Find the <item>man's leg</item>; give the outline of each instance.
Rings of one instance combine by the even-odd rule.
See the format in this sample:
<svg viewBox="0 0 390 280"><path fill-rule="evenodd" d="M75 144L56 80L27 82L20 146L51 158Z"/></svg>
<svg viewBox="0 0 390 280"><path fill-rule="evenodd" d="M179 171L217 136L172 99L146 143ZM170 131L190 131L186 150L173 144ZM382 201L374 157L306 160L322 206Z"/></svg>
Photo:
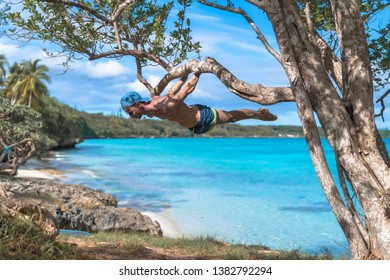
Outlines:
<svg viewBox="0 0 390 280"><path fill-rule="evenodd" d="M271 113L265 108L262 108L256 111L255 110L243 109L235 110L231 111L217 110L219 116L217 125L218 124L222 124L236 122L241 120L252 119L257 119L265 121L273 121L277 119L277 116L276 116Z"/></svg>

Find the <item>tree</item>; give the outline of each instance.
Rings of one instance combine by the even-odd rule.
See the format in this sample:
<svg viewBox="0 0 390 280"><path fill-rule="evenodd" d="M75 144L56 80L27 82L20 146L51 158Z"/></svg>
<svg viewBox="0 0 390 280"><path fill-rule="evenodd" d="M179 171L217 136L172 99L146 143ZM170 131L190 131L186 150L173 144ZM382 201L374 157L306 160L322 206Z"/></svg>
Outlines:
<svg viewBox="0 0 390 280"><path fill-rule="evenodd" d="M4 87L2 91L2 95L6 98L8 98L11 102L11 104L15 104L18 98L18 93L15 88L16 85L22 75L22 70L19 64L18 63L14 63L13 65L9 67L9 70L4 83Z"/></svg>
<svg viewBox="0 0 390 280"><path fill-rule="evenodd" d="M50 78L47 73L49 70L47 66L39 64L39 60L30 61L23 61L20 63L15 63L9 67L9 72L6 77L2 91L3 96L11 100L11 104L25 104L36 109L40 108L42 104L42 96L48 96L48 90L44 81L50 82Z"/></svg>
<svg viewBox="0 0 390 280"><path fill-rule="evenodd" d="M32 157L43 155L47 148L46 146L47 138L41 131L42 124L39 113L25 106L17 105L11 105L9 101L0 97L0 174L6 174L12 176L16 175L19 167Z"/></svg>
<svg viewBox="0 0 390 280"><path fill-rule="evenodd" d="M290 87L267 87L260 84L250 84L238 79L214 58L207 58L202 61L192 59L184 62L189 52L199 52L199 44L191 42L190 29L190 20L185 17L185 10L192 2L184 0L177 1L182 7L174 24L176 29L166 37L168 14L173 6L173 1L158 7L157 1L59 1L53 0L33 1L24 1L25 11L30 11L30 17L25 19L18 13L10 13L8 19L23 29L13 31L14 35L53 42L61 48L60 53L66 54L70 60L77 54L82 54L92 60L104 57L119 58L126 55L134 57L138 72L138 78L150 91L152 96L160 94L170 81L188 74L194 70L215 75L232 92L242 98L265 105L281 102L295 102L315 169L325 194L349 243L353 258L358 259L374 258L390 260L390 161L388 153L375 125L373 97L374 85L372 65L384 71L382 77L375 77L383 82L388 76L388 54L382 54L383 49L388 51L386 27L380 37L368 38L365 29L371 17L390 5L389 1L285 0L247 0L246 3L266 14L273 27L279 50L273 49L249 15L233 1L228 0L221 4L217 1L197 0L202 4L242 16L250 25L266 48L282 66L290 82ZM339 173L337 179L330 171L321 142L315 116L316 114L336 158ZM152 87L142 75L142 67L151 63L162 67L167 73L156 87ZM354 196L358 200L362 213L360 214L353 202Z"/></svg>
<svg viewBox="0 0 390 280"><path fill-rule="evenodd" d="M50 83L50 79L47 73L49 70L47 66L38 64L40 60L32 60L21 62L21 74L18 78L17 82L14 87L15 91L19 93L18 104L26 104L30 107L37 109L41 104L40 100L43 95L48 96L48 90L46 84L42 81L44 80Z"/></svg>

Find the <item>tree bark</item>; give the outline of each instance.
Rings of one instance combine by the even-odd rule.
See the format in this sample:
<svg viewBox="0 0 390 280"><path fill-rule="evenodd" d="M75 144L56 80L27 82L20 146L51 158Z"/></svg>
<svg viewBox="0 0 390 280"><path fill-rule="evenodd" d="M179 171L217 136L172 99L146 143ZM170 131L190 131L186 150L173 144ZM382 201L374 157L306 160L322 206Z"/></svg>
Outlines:
<svg viewBox="0 0 390 280"><path fill-rule="evenodd" d="M385 193L389 186L390 180L388 176L389 168L381 156L375 136L376 127L373 120L372 87L371 73L369 67L368 50L364 34L362 24L358 26L350 24L359 16L358 6L352 1L340 1L346 6L335 8L343 10L343 19L346 15L350 21L345 24L349 27L339 31L339 36L344 36L343 32L352 32L350 28L355 28L358 40L348 39L342 55L349 56L348 58L342 57L343 87L347 101L351 102L353 109L353 114L351 118L331 81L317 49L310 41L296 7L289 0L274 0L265 9L274 27L282 54L286 58L283 64L293 87L297 80L296 76L289 74L292 66L299 73L310 103L316 113L321 124L324 129L326 136L347 176L361 204L365 217L365 221L370 237L369 244L366 243L365 236L354 219L352 209L340 201L340 195L326 170L327 166L316 159L316 154L312 152L312 157L320 182L338 220L348 239L353 257L359 259L372 257L390 259L390 228L388 211L389 199ZM302 124L310 130L315 129L309 126L300 113ZM299 112L308 106L299 106L300 97L296 97ZM315 137L308 140L309 148L311 141L316 141ZM352 60L354 50L359 50ZM364 57L366 61L361 61L360 57ZM347 50L349 46L352 50Z"/></svg>

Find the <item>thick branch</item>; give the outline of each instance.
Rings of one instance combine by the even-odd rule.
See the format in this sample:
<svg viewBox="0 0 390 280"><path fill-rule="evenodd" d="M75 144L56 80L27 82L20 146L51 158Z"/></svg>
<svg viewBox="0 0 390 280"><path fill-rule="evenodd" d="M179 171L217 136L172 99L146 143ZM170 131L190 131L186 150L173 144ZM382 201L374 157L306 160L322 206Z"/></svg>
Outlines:
<svg viewBox="0 0 390 280"><path fill-rule="evenodd" d="M340 91L344 94L343 90L342 92L343 87L342 80L342 67L341 62L334 52L319 34L315 33L315 37L317 41L317 44L320 50L322 59L325 68L336 84Z"/></svg>
<svg viewBox="0 0 390 280"><path fill-rule="evenodd" d="M357 0L343 1L332 0L331 2L333 15L334 15L336 30L340 43L341 54L343 66L343 76L344 94L354 107L353 110L353 118L358 130L365 134L365 137L371 137L374 130L373 113L373 86L371 65L368 46L364 29L364 25L360 16L359 4Z"/></svg>
<svg viewBox="0 0 390 280"><path fill-rule="evenodd" d="M133 5L136 1L137 0L127 0L123 2L125 3L120 4L118 8L115 12L108 20L108 22L115 22L117 19L119 17L126 7Z"/></svg>
<svg viewBox="0 0 390 280"><path fill-rule="evenodd" d="M311 19L310 10L310 2L308 1L306 1L305 10L304 8L305 15L309 30L310 34L310 38L315 46L317 46L317 43L315 37L315 30Z"/></svg>
<svg viewBox="0 0 390 280"><path fill-rule="evenodd" d="M379 183L379 188L376 183L370 185L380 189L389 190L390 175L390 171L387 165L386 155L382 155L379 151L383 150L383 144L381 140L378 141L375 134L376 130L374 119L373 88L371 65L368 46L364 29L364 25L360 16L359 4L357 0L343 1L332 0L331 3L336 25L336 31L340 41L343 69L343 85L346 85L345 93L352 106L353 120L358 134L356 138L360 152L366 162L376 163L372 165L366 165L368 170L375 175L374 179Z"/></svg>
<svg viewBox="0 0 390 280"><path fill-rule="evenodd" d="M123 49L121 37L120 38L118 26L116 22L113 23L113 24L115 32L115 36L117 41L118 49L120 51L124 50Z"/></svg>
<svg viewBox="0 0 390 280"><path fill-rule="evenodd" d="M250 84L238 79L222 65L212 58L208 57L205 61L190 60L184 65L172 69L160 82L154 89L154 95L159 95L171 80L190 74L191 72L212 73L232 92L244 99L264 105L269 105L282 102L291 102L295 100L290 88L286 87L266 87L260 84Z"/></svg>

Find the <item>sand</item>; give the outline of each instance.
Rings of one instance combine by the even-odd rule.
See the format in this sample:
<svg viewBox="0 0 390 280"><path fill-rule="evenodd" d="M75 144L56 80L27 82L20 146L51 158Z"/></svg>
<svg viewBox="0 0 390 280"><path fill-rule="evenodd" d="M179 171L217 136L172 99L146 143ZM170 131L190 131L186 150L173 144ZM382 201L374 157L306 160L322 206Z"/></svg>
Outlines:
<svg viewBox="0 0 390 280"><path fill-rule="evenodd" d="M53 177L48 174L50 173L46 173L42 171L26 169L19 168L18 171L18 175L17 173L16 177L33 178L54 179L53 178Z"/></svg>

